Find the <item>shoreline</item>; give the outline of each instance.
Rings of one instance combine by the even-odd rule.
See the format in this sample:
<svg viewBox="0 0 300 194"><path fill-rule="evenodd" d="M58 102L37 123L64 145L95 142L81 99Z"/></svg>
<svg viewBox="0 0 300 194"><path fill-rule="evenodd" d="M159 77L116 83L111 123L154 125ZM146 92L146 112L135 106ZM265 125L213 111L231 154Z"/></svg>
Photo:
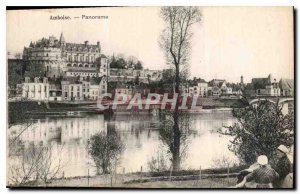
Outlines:
<svg viewBox="0 0 300 194"><path fill-rule="evenodd" d="M141 186L144 184L158 184L161 182L176 182L180 181L188 183L192 182L194 186L201 187L202 181L210 182L216 179L221 180L222 183L226 180L232 183L236 182L236 178L240 171L247 167L243 165L238 166L234 166L229 168L217 168L203 169L201 174L198 170L182 170L177 172L173 172L171 176L169 171L159 172L137 172L121 174L105 174L89 176L64 177L52 179L45 183L40 181L38 182L28 182L21 186L23 187L59 187L63 186L78 187L127 187L132 188ZM19 186L6 186L12 188L16 188Z"/></svg>
<svg viewBox="0 0 300 194"><path fill-rule="evenodd" d="M54 103L52 102L48 103L42 102L42 103L34 101L19 101L15 102L8 102L8 113L13 113L14 112L20 114L35 114L52 115L56 114L60 115L73 116L78 116L82 114L106 114L110 112L102 111L98 109L95 102L88 102L90 103L84 102L79 103L69 102L65 103L65 102ZM239 107L219 106L220 105L212 106L213 105L207 106L201 106L197 105L195 109L186 110L187 113L192 114L214 113L215 112L225 112L232 111L233 108L237 108ZM156 115L149 110L144 110L144 109L136 111L118 109L111 112L111 113L116 114L143 114Z"/></svg>

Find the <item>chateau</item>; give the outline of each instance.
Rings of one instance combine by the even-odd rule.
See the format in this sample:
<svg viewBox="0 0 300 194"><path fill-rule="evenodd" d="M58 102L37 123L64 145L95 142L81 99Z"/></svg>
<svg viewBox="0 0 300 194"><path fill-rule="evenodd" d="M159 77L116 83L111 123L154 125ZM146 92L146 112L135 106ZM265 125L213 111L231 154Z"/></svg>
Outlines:
<svg viewBox="0 0 300 194"><path fill-rule="evenodd" d="M90 100L97 100L100 95L107 92L108 82L121 82L123 83L135 81L146 83L158 81L162 78L162 71L144 69L137 69L130 67L124 69L110 68L108 58L102 52L99 40L96 44L90 44L88 40L80 44L67 42L62 32L59 39L53 36L47 38L43 38L35 42L30 42L29 47L24 47L22 59L8 59L9 77L10 88L14 88L16 94L20 94L24 99L39 101L67 101Z"/></svg>
<svg viewBox="0 0 300 194"><path fill-rule="evenodd" d="M108 61L106 56L101 53L101 47L98 41L96 45L90 44L87 40L83 44L71 43L66 42L63 34L61 34L59 40L53 36L51 36L47 39L43 38L35 42L31 42L29 46L24 48L23 55L23 59L26 65L26 72L31 76L35 77L36 76L57 77L62 76L81 76L85 77L90 76L98 76L100 77L108 75Z"/></svg>

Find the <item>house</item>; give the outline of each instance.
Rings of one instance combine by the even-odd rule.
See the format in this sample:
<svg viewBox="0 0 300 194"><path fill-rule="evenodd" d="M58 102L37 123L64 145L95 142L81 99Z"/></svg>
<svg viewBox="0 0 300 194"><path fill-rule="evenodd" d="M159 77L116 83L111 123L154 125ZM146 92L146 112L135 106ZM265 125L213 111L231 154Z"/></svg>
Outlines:
<svg viewBox="0 0 300 194"><path fill-rule="evenodd" d="M61 80L60 79L52 78L54 79L49 78L49 101L61 101L62 99L62 93L61 82L60 84Z"/></svg>
<svg viewBox="0 0 300 194"><path fill-rule="evenodd" d="M118 94L124 94L128 96L130 99L133 95L132 86L119 82L120 83L117 83L115 90L115 92L113 93Z"/></svg>
<svg viewBox="0 0 300 194"><path fill-rule="evenodd" d="M223 94L227 94L225 93L231 91L232 94L232 89L228 91L227 88L227 82L225 80L221 79L214 79L209 82L208 81L209 88L208 86L208 90L207 92L208 96L218 97L222 95Z"/></svg>
<svg viewBox="0 0 300 194"><path fill-rule="evenodd" d="M281 92L281 96L294 96L294 80L292 79L282 79L279 81L279 85Z"/></svg>
<svg viewBox="0 0 300 194"><path fill-rule="evenodd" d="M73 101L82 100L97 100L100 95L106 93L107 91L107 83L106 76L101 76L103 77L66 77L61 81L62 93L62 99L65 100L75 100Z"/></svg>
<svg viewBox="0 0 300 194"><path fill-rule="evenodd" d="M62 99L65 100L74 101L81 100L85 99L83 97L83 90L82 82L77 78L79 77L66 77L61 81L62 93Z"/></svg>
<svg viewBox="0 0 300 194"><path fill-rule="evenodd" d="M104 77L96 77L90 78L89 91L89 99L92 100L97 100L101 94L103 94L107 92L107 91L106 76L102 76Z"/></svg>
<svg viewBox="0 0 300 194"><path fill-rule="evenodd" d="M212 93L211 91L212 95L212 96L217 97L219 97L222 93L221 87L220 89L218 86L214 86L213 88L212 86Z"/></svg>
<svg viewBox="0 0 300 194"><path fill-rule="evenodd" d="M29 100L40 101L48 101L49 97L49 85L48 78L46 77L42 78L38 77L35 77L33 80L29 77L25 77L25 80L23 84L22 85L22 97Z"/></svg>
<svg viewBox="0 0 300 194"><path fill-rule="evenodd" d="M281 94L279 86L279 83L278 83L275 78L274 80L271 74L268 74L270 75L266 78L253 78L251 84L252 84L254 89L257 96L280 96Z"/></svg>
<svg viewBox="0 0 300 194"><path fill-rule="evenodd" d="M189 94L189 96L197 96L206 97L207 95L208 88L208 84L204 79L198 78L199 79L194 78L194 80L189 81L189 86L187 91L184 87L184 92L186 92L186 90Z"/></svg>

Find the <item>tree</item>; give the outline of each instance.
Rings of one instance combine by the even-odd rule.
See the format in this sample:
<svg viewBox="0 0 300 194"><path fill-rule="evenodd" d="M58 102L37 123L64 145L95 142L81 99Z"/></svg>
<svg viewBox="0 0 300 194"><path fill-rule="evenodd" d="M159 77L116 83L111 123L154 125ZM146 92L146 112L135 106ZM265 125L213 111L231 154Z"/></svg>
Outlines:
<svg viewBox="0 0 300 194"><path fill-rule="evenodd" d="M245 108L235 109L233 111L233 116L237 118L237 122L233 126L229 127L224 131L220 132L220 133L234 137L232 141L230 141L229 149L235 153L241 160L243 162L247 164L252 164L256 161L256 157L263 154L268 156L269 159L274 161L275 152L277 147L282 144L289 146L295 142L293 142L294 122L294 114L283 115L282 111L282 107L277 103L275 104L269 101L266 100L258 102L257 106L249 106Z"/></svg>
<svg viewBox="0 0 300 194"><path fill-rule="evenodd" d="M138 70L142 70L143 69L143 65L141 61L139 59L135 65L135 68Z"/></svg>
<svg viewBox="0 0 300 194"><path fill-rule="evenodd" d="M179 93L179 89L181 80L180 76L180 72L185 72L186 75L188 71L188 65L190 57L191 49L192 25L201 21L201 14L198 8L194 7L162 7L160 13L161 17L165 23L166 26L162 33L161 38L160 45L164 52L168 64L170 64L174 67L175 71L174 81L175 83L174 87L176 93ZM172 153L173 170L175 171L180 170L180 145L181 133L179 127L179 115L178 110L179 106L178 99L177 101L173 115L174 125L173 124L174 137Z"/></svg>
<svg viewBox="0 0 300 194"><path fill-rule="evenodd" d="M110 173L113 166L113 164L117 163L118 159L124 148L124 146L120 138L115 132L106 134L105 132L101 132L91 137L88 147L88 151L91 156L93 159L97 169L97 174L102 174L100 173L106 174Z"/></svg>
<svg viewBox="0 0 300 194"><path fill-rule="evenodd" d="M132 56L128 56L130 57L127 57L127 63L128 67L136 68L135 67L135 66L137 62L138 61L136 57Z"/></svg>
<svg viewBox="0 0 300 194"><path fill-rule="evenodd" d="M176 148L176 144L175 143L176 139L174 138L175 134L174 127L174 119L173 112L168 110L163 110L165 111L161 111L160 123L159 128L159 137L162 142L168 147L168 153L172 155L173 156L174 153ZM180 112L178 114L178 127L180 131L180 143L179 147L181 148L178 156L181 162L184 157L185 157L187 148L188 146L188 136L189 136L191 132L190 127L190 118L188 113ZM174 169L174 158L175 157L171 157L171 161L173 166L173 171Z"/></svg>
<svg viewBox="0 0 300 194"><path fill-rule="evenodd" d="M53 178L57 178L57 176L63 169L66 164L62 160L63 146L60 147L55 154L53 150L54 144L50 143L44 146L31 144L29 147L25 147L24 143L18 138L17 140L13 139L9 139L9 150L8 181L10 185L19 186L23 185L31 181L36 182L41 181L44 183Z"/></svg>

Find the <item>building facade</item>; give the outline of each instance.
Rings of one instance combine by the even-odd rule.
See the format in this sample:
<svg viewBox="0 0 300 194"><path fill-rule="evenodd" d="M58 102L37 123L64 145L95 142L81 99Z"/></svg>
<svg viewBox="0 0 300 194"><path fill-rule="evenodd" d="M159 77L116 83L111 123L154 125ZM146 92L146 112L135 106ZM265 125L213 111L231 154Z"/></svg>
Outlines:
<svg viewBox="0 0 300 194"><path fill-rule="evenodd" d="M267 78L253 78L251 83L254 89L257 96L279 96L281 95L281 91L279 85L279 83L273 77L270 73Z"/></svg>
<svg viewBox="0 0 300 194"><path fill-rule="evenodd" d="M31 78L27 77L26 77L24 82L22 85L22 97L26 99L38 101L48 101L49 97L49 85L48 78L44 77L45 78L41 78L37 77L32 80Z"/></svg>
<svg viewBox="0 0 300 194"><path fill-rule="evenodd" d="M43 38L35 42L31 42L28 47L24 47L23 54L23 59L26 63L26 70L31 72L32 76L45 76L50 77L57 76L72 76L71 72L75 72L80 73L88 71L96 72L100 76L106 75L107 77L109 67L107 57L101 53L101 49L100 42L97 42L97 44L90 44L86 40L83 44L71 43L66 42L62 33L59 40L56 37L52 36L48 38Z"/></svg>

